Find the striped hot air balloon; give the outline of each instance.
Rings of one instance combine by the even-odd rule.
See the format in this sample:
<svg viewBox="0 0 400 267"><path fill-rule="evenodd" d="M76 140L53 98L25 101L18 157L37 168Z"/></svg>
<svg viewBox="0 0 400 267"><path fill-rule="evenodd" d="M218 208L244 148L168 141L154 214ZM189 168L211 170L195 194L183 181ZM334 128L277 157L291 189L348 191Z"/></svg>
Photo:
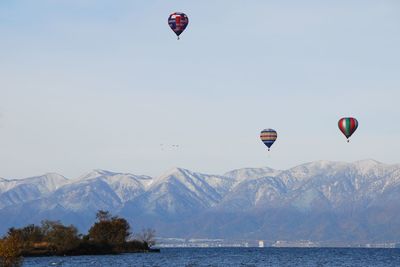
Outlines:
<svg viewBox="0 0 400 267"><path fill-rule="evenodd" d="M260 136L261 139L264 144L268 147L268 152L270 149L270 148L277 138L277 133L275 130L271 129L265 129L261 131Z"/></svg>
<svg viewBox="0 0 400 267"><path fill-rule="evenodd" d="M338 123L338 126L341 132L346 136L347 140L348 143L351 135L355 132L358 126L358 122L355 118L349 117L344 117L346 118L341 118Z"/></svg>
<svg viewBox="0 0 400 267"><path fill-rule="evenodd" d="M179 40L179 36L186 28L189 22L189 20L186 14L180 12L176 12L172 14L171 14L168 19L168 23L170 27L175 33L178 37L178 41Z"/></svg>

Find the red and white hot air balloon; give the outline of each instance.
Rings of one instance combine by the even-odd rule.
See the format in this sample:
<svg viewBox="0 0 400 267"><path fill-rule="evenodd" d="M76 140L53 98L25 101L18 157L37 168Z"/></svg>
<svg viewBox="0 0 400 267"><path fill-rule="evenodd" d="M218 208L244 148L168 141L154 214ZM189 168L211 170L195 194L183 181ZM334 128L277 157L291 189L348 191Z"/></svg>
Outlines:
<svg viewBox="0 0 400 267"><path fill-rule="evenodd" d="M178 41L180 35L186 28L189 22L187 15L181 12L176 12L172 14L171 14L168 19L168 23L170 27L175 33L178 37Z"/></svg>

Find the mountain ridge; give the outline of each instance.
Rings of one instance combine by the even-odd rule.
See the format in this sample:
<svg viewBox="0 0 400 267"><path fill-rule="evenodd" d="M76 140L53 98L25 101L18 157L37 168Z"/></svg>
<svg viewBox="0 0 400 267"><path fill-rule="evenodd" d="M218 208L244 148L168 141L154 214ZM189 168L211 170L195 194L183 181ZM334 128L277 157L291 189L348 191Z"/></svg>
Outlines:
<svg viewBox="0 0 400 267"><path fill-rule="evenodd" d="M86 231L97 209L105 209L125 217L137 228L144 227L153 227L163 236L186 237L281 239L331 241L349 242L353 241L400 240L400 233L395 232L396 226L400 226L400 209L396 203L400 202L400 164L386 164L370 159L349 163L323 160L305 163L286 170L276 170L268 167L235 169L219 175L194 172L187 169L174 167L157 177L114 172L99 169L88 172L77 179L69 179L57 174L50 174L18 180L0 180L0 232L5 232L7 227L18 226L29 223L38 223L45 218L59 219L77 225L81 231ZM4 190L9 182L18 185Z"/></svg>

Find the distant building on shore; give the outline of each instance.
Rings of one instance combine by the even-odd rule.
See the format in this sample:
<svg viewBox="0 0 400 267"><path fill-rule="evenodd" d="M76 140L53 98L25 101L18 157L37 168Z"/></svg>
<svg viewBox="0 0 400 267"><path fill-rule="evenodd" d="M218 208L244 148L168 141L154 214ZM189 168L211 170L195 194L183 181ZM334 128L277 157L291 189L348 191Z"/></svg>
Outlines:
<svg viewBox="0 0 400 267"><path fill-rule="evenodd" d="M259 248L263 248L264 246L264 241L263 240L259 240L258 245Z"/></svg>
<svg viewBox="0 0 400 267"><path fill-rule="evenodd" d="M310 241L309 240L291 241L283 241L279 240L272 244L273 247L318 247L320 246L319 243Z"/></svg>
<svg viewBox="0 0 400 267"><path fill-rule="evenodd" d="M399 248L396 245L396 243L369 243L364 246L367 248Z"/></svg>

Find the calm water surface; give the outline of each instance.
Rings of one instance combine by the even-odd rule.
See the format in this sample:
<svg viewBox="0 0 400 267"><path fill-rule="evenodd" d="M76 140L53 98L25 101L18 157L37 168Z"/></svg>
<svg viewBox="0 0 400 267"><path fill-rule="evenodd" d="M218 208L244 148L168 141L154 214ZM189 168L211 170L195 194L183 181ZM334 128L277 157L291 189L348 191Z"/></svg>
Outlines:
<svg viewBox="0 0 400 267"><path fill-rule="evenodd" d="M25 258L23 266L134 266L189 266L193 267L198 266L299 266L297 267L309 266L400 266L400 249L352 249L314 248L170 248L166 249L162 249L160 253L127 254L112 256L87 256L65 257Z"/></svg>

